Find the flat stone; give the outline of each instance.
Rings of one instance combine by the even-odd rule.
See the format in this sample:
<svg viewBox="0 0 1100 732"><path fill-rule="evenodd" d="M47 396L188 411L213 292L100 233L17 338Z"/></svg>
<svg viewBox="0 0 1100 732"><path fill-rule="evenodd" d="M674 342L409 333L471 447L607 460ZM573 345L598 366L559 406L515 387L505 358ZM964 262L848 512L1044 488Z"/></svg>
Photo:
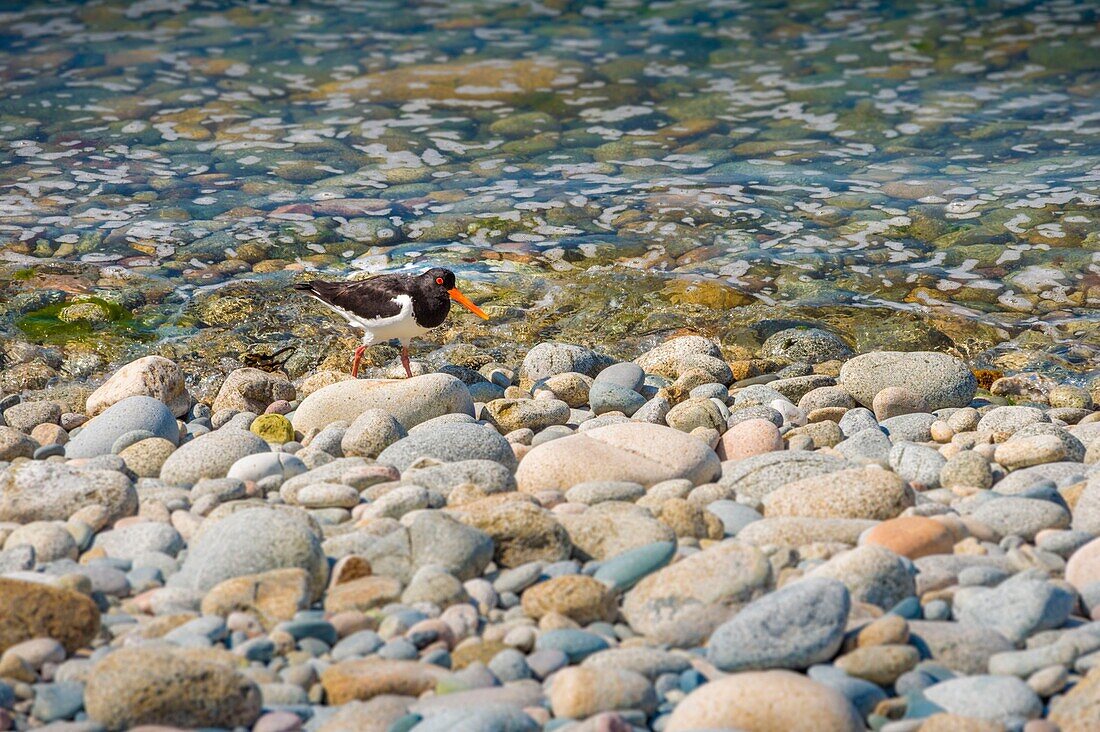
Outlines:
<svg viewBox="0 0 1100 732"><path fill-rule="evenodd" d="M1063 588L1049 582L1018 575L993 588L977 587L965 587L956 592L954 598L954 612L960 624L984 627L994 630L1013 642L1019 643L1038 631L1061 627L1069 617L1076 602L1074 595Z"/></svg>
<svg viewBox="0 0 1100 732"><path fill-rule="evenodd" d="M451 375L438 373L397 380L375 379L357 379L335 383L317 390L306 397L295 411L292 420L294 428L306 436L338 421L351 423L366 410L378 409L389 413L407 430L421 423L443 415L457 413L473 416L473 402L468 389L460 380Z"/></svg>
<svg viewBox="0 0 1100 732"><path fill-rule="evenodd" d="M853 519L822 519L799 517L768 518L750 523L737 533L738 541L756 546L775 545L797 547L817 542L839 543L855 545L863 533L877 525L876 521Z"/></svg>
<svg viewBox="0 0 1100 732"><path fill-rule="evenodd" d="M566 490L579 483L595 480L631 481L647 486L674 478L686 478L697 484L710 481L718 476L720 469L718 458L708 445L691 436L665 426L631 422L592 429L580 434L562 438L537 446L527 453L515 474L521 491Z"/></svg>
<svg viewBox="0 0 1100 732"><path fill-rule="evenodd" d="M355 700L368 700L381 695L417 696L435 687L438 682L449 675L448 671L437 666L410 661L370 658L368 659L343 661L328 667L321 675L321 680L330 704L339 705Z"/></svg>
<svg viewBox="0 0 1100 732"><path fill-rule="evenodd" d="M270 630L279 623L293 619L298 611L308 609L312 595L309 576L305 570L295 567L236 577L223 581L212 588L203 598L201 608L203 615L213 615L225 617L235 612L246 612L256 617L264 628Z"/></svg>
<svg viewBox="0 0 1100 732"><path fill-rule="evenodd" d="M534 561L557 561L569 558L572 552L572 543L566 530L548 511L526 502L510 502L477 509L462 516L462 521L489 535L494 543L494 561L504 567L516 567Z"/></svg>
<svg viewBox="0 0 1100 732"><path fill-rule="evenodd" d="M671 542L675 540L674 529L658 520L647 510L634 504L619 502L604 502L591 507L582 513L574 514L564 513L559 515L558 519L567 532L578 558L604 560L656 542Z"/></svg>
<svg viewBox="0 0 1100 732"><path fill-rule="evenodd" d="M642 579L668 564L676 553L676 543L669 541L661 541L647 544L613 556L603 561L593 576L614 590L623 592L629 589Z"/></svg>
<svg viewBox="0 0 1100 732"><path fill-rule="evenodd" d="M950 713L1007 723L1011 723L1039 717L1043 707L1041 699L1020 679L1009 676L978 675L943 681L924 690L924 694L927 699Z"/></svg>
<svg viewBox="0 0 1100 732"><path fill-rule="evenodd" d="M1014 645L1002 635L988 627L951 622L911 620L909 624L910 632L910 643L916 646L924 655L954 671L964 674L980 674L986 672L991 656L1015 649Z"/></svg>
<svg viewBox="0 0 1100 732"><path fill-rule="evenodd" d="M526 428L538 431L553 425L564 425L569 421L570 407L566 402L556 399L495 399L486 404L481 417L495 426L503 434L514 430Z"/></svg>
<svg viewBox="0 0 1100 732"><path fill-rule="evenodd" d="M584 625L599 621L613 621L617 613L616 597L604 584L593 578L582 575L566 575L535 584L524 591L522 598L522 609L528 617L539 619L550 613L557 613Z"/></svg>
<svg viewBox="0 0 1100 732"><path fill-rule="evenodd" d="M717 482L724 487L732 488L738 497L760 502L768 493L782 486L803 479L839 471L854 466L842 458L805 451L784 451L764 454L721 464L722 473Z"/></svg>

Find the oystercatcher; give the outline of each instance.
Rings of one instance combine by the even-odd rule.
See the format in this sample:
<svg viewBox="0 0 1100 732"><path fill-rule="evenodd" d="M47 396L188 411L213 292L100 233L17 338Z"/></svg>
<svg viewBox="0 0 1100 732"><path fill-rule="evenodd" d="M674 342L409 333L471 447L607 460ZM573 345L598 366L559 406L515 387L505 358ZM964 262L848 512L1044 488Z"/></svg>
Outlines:
<svg viewBox="0 0 1100 732"><path fill-rule="evenodd" d="M354 352L352 376L357 377L359 364L366 347L376 340L398 339L401 343L401 361L408 377L412 377L408 348L411 340L442 324L448 315L452 299L487 321L490 317L457 289L454 272L443 268L433 268L418 276L386 274L359 281L331 282L316 280L294 284L294 288L307 293L343 317L353 326L365 330L363 342Z"/></svg>

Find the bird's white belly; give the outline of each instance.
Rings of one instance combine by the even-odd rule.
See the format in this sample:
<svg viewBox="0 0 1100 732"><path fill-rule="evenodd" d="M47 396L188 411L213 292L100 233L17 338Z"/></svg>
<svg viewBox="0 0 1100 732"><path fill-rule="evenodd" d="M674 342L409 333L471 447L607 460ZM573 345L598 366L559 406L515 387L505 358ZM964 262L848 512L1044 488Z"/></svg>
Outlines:
<svg viewBox="0 0 1100 732"><path fill-rule="evenodd" d="M429 331L416 323L411 297L405 293L392 299L402 307L396 315L381 318L365 319L347 310L325 303L328 307L342 316L353 326L365 330L364 343L369 344L373 342L397 339L406 344L412 339L420 336Z"/></svg>

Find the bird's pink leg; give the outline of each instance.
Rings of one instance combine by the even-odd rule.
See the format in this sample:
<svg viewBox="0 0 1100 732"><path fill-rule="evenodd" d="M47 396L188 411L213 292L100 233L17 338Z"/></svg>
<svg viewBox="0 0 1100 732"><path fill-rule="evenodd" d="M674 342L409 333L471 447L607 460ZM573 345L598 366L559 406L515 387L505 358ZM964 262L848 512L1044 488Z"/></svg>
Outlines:
<svg viewBox="0 0 1100 732"><path fill-rule="evenodd" d="M408 378L412 378L412 374L411 369L409 355L408 346L403 345L401 351L401 362Z"/></svg>
<svg viewBox="0 0 1100 732"><path fill-rule="evenodd" d="M366 347L364 344L355 349L354 354L351 374L353 378L357 378L357 375L360 362Z"/></svg>

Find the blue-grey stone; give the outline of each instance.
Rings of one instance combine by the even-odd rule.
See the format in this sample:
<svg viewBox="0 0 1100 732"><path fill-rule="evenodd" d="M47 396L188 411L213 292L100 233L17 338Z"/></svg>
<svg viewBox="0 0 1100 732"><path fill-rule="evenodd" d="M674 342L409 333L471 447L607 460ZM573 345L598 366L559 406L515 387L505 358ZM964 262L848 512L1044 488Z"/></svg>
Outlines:
<svg viewBox="0 0 1100 732"><path fill-rule="evenodd" d="M548 678L553 673L569 664L569 658L562 650L555 648L548 648L531 652L526 658L527 663L536 677L541 680Z"/></svg>
<svg viewBox="0 0 1100 732"><path fill-rule="evenodd" d="M615 383L595 381L589 389L589 404L593 412L598 415L610 412L621 412L629 417L633 415L647 403L647 399L635 390Z"/></svg>
<svg viewBox="0 0 1100 732"><path fill-rule="evenodd" d="M970 513L971 518L988 527L1001 536L1017 535L1028 541L1033 541L1038 532L1048 529L1068 529L1073 518L1068 509L1058 502L1047 500L1014 496L997 497L996 493L991 492L987 495L995 498L986 501Z"/></svg>
<svg viewBox="0 0 1100 732"><path fill-rule="evenodd" d="M845 696L860 713L863 717L867 717L879 703L887 698L887 694L877 685L868 681L850 676L840 669L830 665L814 665L807 670L807 674L810 678L836 690Z"/></svg>
<svg viewBox="0 0 1100 732"><path fill-rule="evenodd" d="M536 650L558 650L566 655L570 663L578 663L591 654L605 649L610 646L603 637L594 633L576 629L558 629L541 633L538 637L536 643Z"/></svg>
<svg viewBox="0 0 1100 732"><path fill-rule="evenodd" d="M722 499L707 504L706 510L719 518L723 525L725 536L734 536L742 529L749 524L764 518L757 510L735 501Z"/></svg>
<svg viewBox="0 0 1100 732"><path fill-rule="evenodd" d="M938 418L934 415L927 413L911 413L893 417L883 420L880 424L893 442L905 441L914 442L926 442L931 440L930 427Z"/></svg>
<svg viewBox="0 0 1100 732"><path fill-rule="evenodd" d="M812 577L791 583L745 606L730 620L718 627L710 637L707 648L707 659L720 669L729 672L774 668L801 669L830 660L836 653L842 643L850 605L849 593L844 584L836 580Z"/></svg>
<svg viewBox="0 0 1100 732"><path fill-rule="evenodd" d="M154 521L146 521L107 531L96 535L93 546L103 549L108 557L131 559L146 552L154 551L173 556L179 553L185 545L181 535L171 525Z"/></svg>
<svg viewBox="0 0 1100 732"><path fill-rule="evenodd" d="M114 442L111 449L111 453L117 455L130 446L142 440L157 437L151 431L143 429L137 429L125 433L119 436Z"/></svg>
<svg viewBox="0 0 1100 732"><path fill-rule="evenodd" d="M878 428L878 423L873 413L869 409L862 407L850 409L843 414L838 424L843 434L848 437L867 429Z"/></svg>
<svg viewBox="0 0 1100 732"><path fill-rule="evenodd" d="M31 712L34 717L47 723L59 720L71 719L84 707L84 683L72 681L64 681L47 684L35 684L35 696Z"/></svg>
<svg viewBox="0 0 1100 732"><path fill-rule="evenodd" d="M948 712L968 717L990 720L1016 726L1029 719L1037 718L1041 714L1043 706L1041 699L1023 680L1010 676L978 675L947 680L927 688L923 693L926 698Z"/></svg>
<svg viewBox="0 0 1100 732"><path fill-rule="evenodd" d="M276 629L290 634L296 641L305 638L314 638L322 641L331 646L337 642L338 636L336 628L328 620L310 618L296 619L279 623Z"/></svg>
<svg viewBox="0 0 1100 732"><path fill-rule="evenodd" d="M404 638L395 638L386 643L377 651L377 655L381 658L392 660L416 660L419 654L416 646Z"/></svg>
<svg viewBox="0 0 1100 732"><path fill-rule="evenodd" d="M892 470L909 483L921 486L925 489L934 489L939 487L939 478L940 472L947 460L936 450L930 447L902 441L895 444L888 455L889 463Z"/></svg>
<svg viewBox="0 0 1100 732"><path fill-rule="evenodd" d="M640 390L645 380L645 374L642 368L633 362L622 362L613 364L602 370L596 375L594 383L610 384L622 387L636 392Z"/></svg>
<svg viewBox="0 0 1100 732"><path fill-rule="evenodd" d="M532 672L523 653L513 648L508 648L497 653L490 661L488 665L489 670L503 683L531 678Z"/></svg>
<svg viewBox="0 0 1100 732"><path fill-rule="evenodd" d="M32 454L33 460L44 460L51 457L60 456L65 454L65 446L57 443L50 443L36 448Z"/></svg>
<svg viewBox="0 0 1100 732"><path fill-rule="evenodd" d="M186 558L180 570L169 578L168 586L185 588L205 593L225 579L282 568L297 567L305 569L310 576L316 598L327 584L328 568L324 552L306 517L300 513L268 508L248 508L214 522L191 542Z"/></svg>
<svg viewBox="0 0 1100 732"><path fill-rule="evenodd" d="M645 577L668 564L676 553L676 542L655 542L628 551L603 561L595 573L593 577L619 592L628 590Z"/></svg>
<svg viewBox="0 0 1100 732"><path fill-rule="evenodd" d="M65 453L68 458L87 458L112 454L112 448L118 438L129 432L142 430L175 443L179 442L179 433L176 419L166 405L160 400L145 396L132 396L118 402L84 425L79 434L65 445Z"/></svg>
<svg viewBox="0 0 1100 732"><path fill-rule="evenodd" d="M492 427L480 424L455 423L438 425L428 429L421 428L385 448L377 459L377 463L394 466L403 471L419 458L428 457L444 462L454 462L477 459L490 460L500 463L514 471L518 463L510 444Z"/></svg>
<svg viewBox="0 0 1100 732"><path fill-rule="evenodd" d="M1019 643L1038 631L1059 628L1067 621L1076 603L1074 594L1053 583L1023 575L1017 575L994 588L976 587L964 587L955 593L953 606L956 617L961 625L982 627L994 630L1014 643Z"/></svg>
<svg viewBox="0 0 1100 732"><path fill-rule="evenodd" d="M729 399L729 391L727 387L721 384L715 383L706 383L695 387L689 391L689 398L712 398L717 399L724 403Z"/></svg>
<svg viewBox="0 0 1100 732"><path fill-rule="evenodd" d="M836 445L834 449L848 460L859 463L873 463L888 466L890 453L893 446L889 437L878 426L859 431Z"/></svg>
<svg viewBox="0 0 1100 732"><path fill-rule="evenodd" d="M488 460L465 460L411 469L403 472L401 481L418 485L446 496L457 486L463 484L472 484L487 494L516 491L516 482L513 472L499 462Z"/></svg>
<svg viewBox="0 0 1100 732"><path fill-rule="evenodd" d="M520 709L515 706L504 704L487 704L449 709L428 716L411 728L411 732L541 732L542 727Z"/></svg>
<svg viewBox="0 0 1100 732"><path fill-rule="evenodd" d="M246 641L232 648L233 653L238 655L250 661L265 663L271 660L274 656L276 651L276 647L273 641L265 637L258 637Z"/></svg>
<svg viewBox="0 0 1100 732"><path fill-rule="evenodd" d="M335 661L340 661L353 658L365 657L374 653L386 643L374 630L362 630L345 637L335 644L332 650L332 656Z"/></svg>

